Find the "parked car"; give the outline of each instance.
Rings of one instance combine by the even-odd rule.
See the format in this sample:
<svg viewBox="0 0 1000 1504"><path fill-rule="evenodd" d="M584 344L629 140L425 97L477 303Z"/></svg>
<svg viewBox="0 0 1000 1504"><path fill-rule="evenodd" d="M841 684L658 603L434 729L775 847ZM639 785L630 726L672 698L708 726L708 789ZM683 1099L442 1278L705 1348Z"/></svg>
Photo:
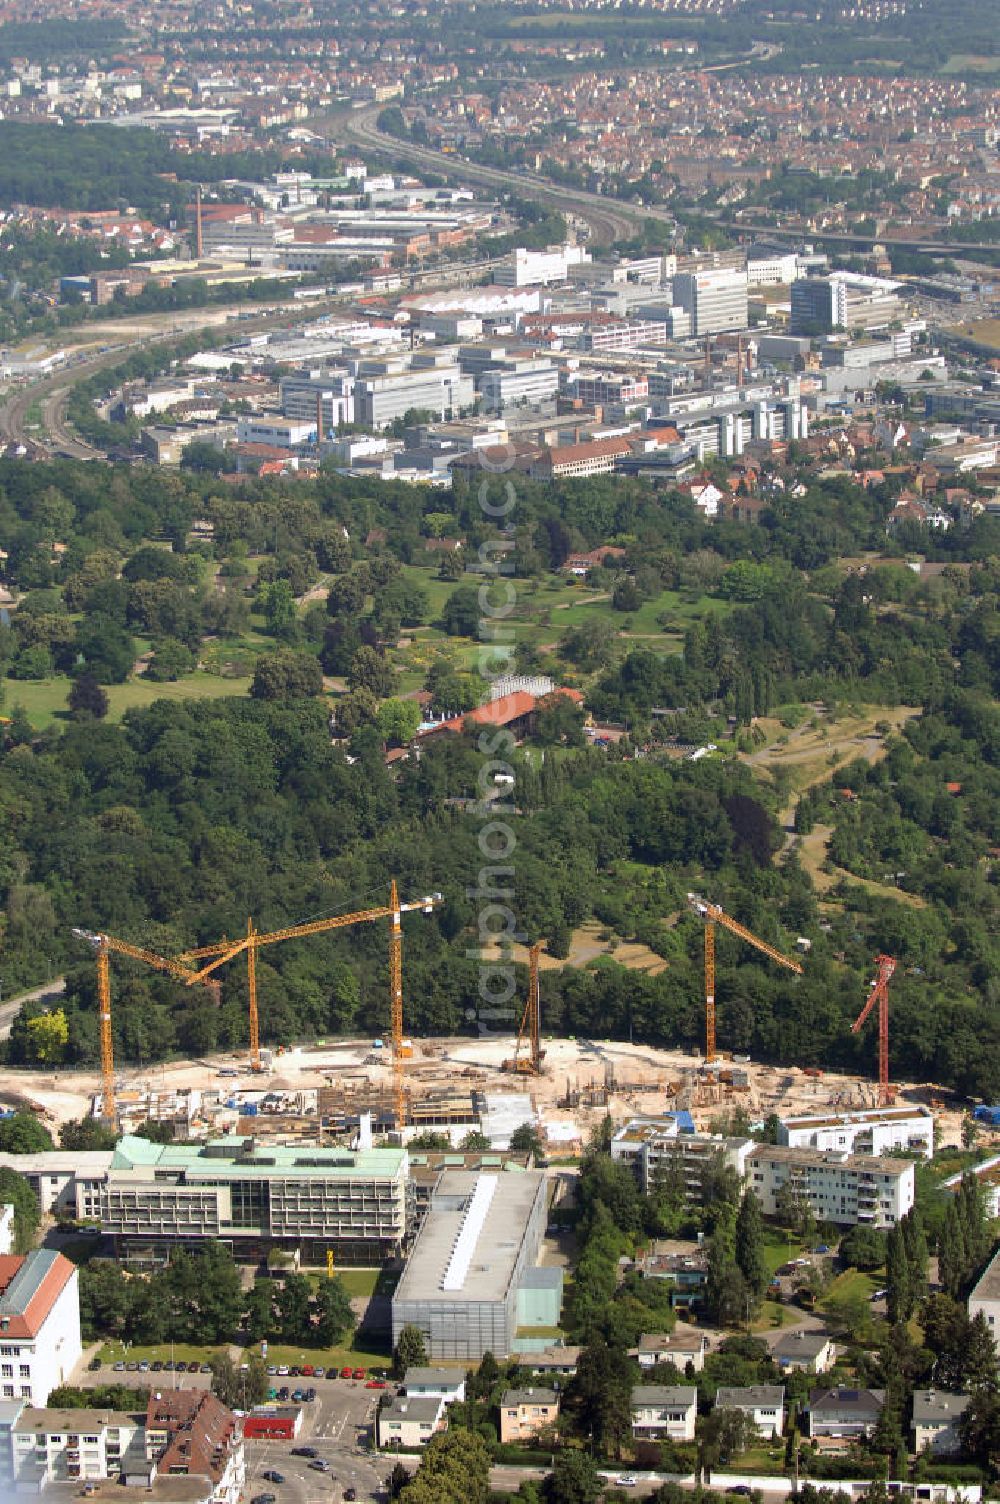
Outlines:
<svg viewBox="0 0 1000 1504"><path fill-rule="evenodd" d="M276 1469L269 1469L262 1472L262 1477L267 1481L281 1485L285 1480L284 1475Z"/></svg>
<svg viewBox="0 0 1000 1504"><path fill-rule="evenodd" d="M198 1373L201 1368L200 1362L196 1360L193 1360L187 1364L187 1371L190 1373Z"/></svg>
<svg viewBox="0 0 1000 1504"><path fill-rule="evenodd" d="M356 1380L364 1380L366 1377L366 1370L363 1368L356 1368L353 1370L352 1377Z"/></svg>
<svg viewBox="0 0 1000 1504"><path fill-rule="evenodd" d="M352 1367L346 1366L339 1370L342 1378L350 1379L353 1374Z"/></svg>
<svg viewBox="0 0 1000 1504"><path fill-rule="evenodd" d="M312 1458L316 1458L318 1455L316 1448L311 1446L304 1445L291 1448L291 1455Z"/></svg>
<svg viewBox="0 0 1000 1504"><path fill-rule="evenodd" d="M304 1364L301 1369L301 1376L310 1377L314 1376L315 1371L313 1365L309 1364Z"/></svg>
<svg viewBox="0 0 1000 1504"><path fill-rule="evenodd" d="M377 1390L384 1390L386 1387L385 1381L378 1379L369 1379L366 1383L365 1387L368 1389Z"/></svg>
<svg viewBox="0 0 1000 1504"><path fill-rule="evenodd" d="M305 1392L300 1388L296 1388L292 1393L291 1397L294 1402L301 1403L305 1397Z"/></svg>
<svg viewBox="0 0 1000 1504"><path fill-rule="evenodd" d="M279 1401L287 1401L290 1396L290 1392L288 1386L281 1386L278 1392L278 1396Z"/></svg>
<svg viewBox="0 0 1000 1504"><path fill-rule="evenodd" d="M98 1371L101 1367L101 1361L98 1356L94 1356L87 1365L89 1371L93 1372Z"/></svg>
<svg viewBox="0 0 1000 1504"><path fill-rule="evenodd" d="M125 1362L121 1359L113 1364L113 1371L120 1372L125 1370L126 1366Z"/></svg>
<svg viewBox="0 0 1000 1504"><path fill-rule="evenodd" d="M311 1386L304 1391L304 1400L310 1403L315 1401L317 1396L317 1390Z"/></svg>
<svg viewBox="0 0 1000 1504"><path fill-rule="evenodd" d="M330 1471L331 1465L329 1461L322 1458L316 1457L309 1462L308 1466L313 1470L325 1473Z"/></svg>
<svg viewBox="0 0 1000 1504"><path fill-rule="evenodd" d="M321 1378L325 1377L327 1371L325 1367L321 1365L317 1365L313 1370L313 1376L317 1378Z"/></svg>
<svg viewBox="0 0 1000 1504"><path fill-rule="evenodd" d="M347 1504L353 1504L353 1501L357 1501L357 1494L356 1490L352 1485L344 1489L343 1497L344 1501L347 1501Z"/></svg>
<svg viewBox="0 0 1000 1504"><path fill-rule="evenodd" d="M625 1473L616 1478L615 1482L616 1486L624 1488L632 1488L637 1486L638 1480L635 1474Z"/></svg>
<svg viewBox="0 0 1000 1504"><path fill-rule="evenodd" d="M203 1374L212 1373L211 1363L205 1362L200 1365L199 1371Z"/></svg>
<svg viewBox="0 0 1000 1504"><path fill-rule="evenodd" d="M269 1492L265 1492L253 1497L250 1504L277 1504L276 1495Z"/></svg>

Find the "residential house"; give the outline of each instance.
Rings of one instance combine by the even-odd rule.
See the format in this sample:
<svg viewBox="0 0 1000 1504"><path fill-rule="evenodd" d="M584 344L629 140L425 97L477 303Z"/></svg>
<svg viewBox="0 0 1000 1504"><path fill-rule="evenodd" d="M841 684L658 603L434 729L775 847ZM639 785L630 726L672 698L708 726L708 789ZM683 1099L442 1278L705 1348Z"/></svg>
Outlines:
<svg viewBox="0 0 1000 1504"><path fill-rule="evenodd" d="M961 1419L970 1402L971 1396L965 1393L955 1393L931 1389L914 1391L912 1427L915 1451L919 1453L928 1450L939 1455L952 1455L960 1451L962 1443L960 1427Z"/></svg>
<svg viewBox="0 0 1000 1504"><path fill-rule="evenodd" d="M996 1346L1000 1346L1000 1251L993 1258L968 1297L968 1312L971 1319L982 1312Z"/></svg>
<svg viewBox="0 0 1000 1504"><path fill-rule="evenodd" d="M501 1444L514 1443L532 1438L540 1432L554 1427L558 1419L560 1406L559 1396L554 1389L530 1388L505 1391L499 1403Z"/></svg>
<svg viewBox="0 0 1000 1504"><path fill-rule="evenodd" d="M384 1399L376 1418L376 1443L379 1448L391 1447L402 1450L425 1446L434 1434L447 1428L447 1403L442 1397L413 1397L401 1394Z"/></svg>
<svg viewBox="0 0 1000 1504"><path fill-rule="evenodd" d="M246 1470L242 1429L233 1413L210 1391L196 1389L153 1392L148 1401L145 1423L145 1463L141 1471L150 1482L159 1474L204 1478L210 1482L212 1504L240 1504L246 1483ZM135 1475L126 1462L122 1467L130 1479Z"/></svg>
<svg viewBox="0 0 1000 1504"><path fill-rule="evenodd" d="M530 1367L533 1372L544 1377L571 1377L576 1374L578 1362L582 1348L574 1345L553 1346L540 1352L524 1355L524 1366Z"/></svg>
<svg viewBox="0 0 1000 1504"><path fill-rule="evenodd" d="M122 1458L136 1434L141 1432L141 1426L135 1415L104 1409L44 1409L25 1406L12 1429L13 1472L19 1488L40 1487L49 1482L64 1480L102 1480L120 1476Z"/></svg>
<svg viewBox="0 0 1000 1504"><path fill-rule="evenodd" d="M708 1346L707 1339L702 1332L676 1330L670 1333L641 1333L635 1353L640 1367L645 1369L654 1367L659 1363L672 1363L681 1370L685 1370L689 1362L694 1372L703 1372Z"/></svg>
<svg viewBox="0 0 1000 1504"><path fill-rule="evenodd" d="M853 1441L869 1435L877 1425L885 1400L885 1391L839 1387L811 1391L808 1410L809 1436L814 1439L826 1439L836 1441Z"/></svg>
<svg viewBox="0 0 1000 1504"><path fill-rule="evenodd" d="M784 1407L785 1391L783 1386L758 1385L739 1387L719 1387L715 1399L715 1409L737 1410L749 1416L759 1436L769 1439L780 1436L784 1428L785 1411Z"/></svg>
<svg viewBox="0 0 1000 1504"><path fill-rule="evenodd" d="M828 1371L835 1363L836 1349L834 1344L825 1332L798 1329L779 1338L772 1349L772 1358L780 1369L805 1371L818 1374Z"/></svg>
<svg viewBox="0 0 1000 1504"><path fill-rule="evenodd" d="M430 1366L412 1366L406 1370L402 1387L408 1397L441 1399L447 1404L464 1401L466 1393L465 1373L456 1370Z"/></svg>
<svg viewBox="0 0 1000 1504"><path fill-rule="evenodd" d="M697 1411L697 1390L692 1386L637 1385L633 1387L631 1397L632 1434L635 1440L671 1440L678 1443L694 1440Z"/></svg>

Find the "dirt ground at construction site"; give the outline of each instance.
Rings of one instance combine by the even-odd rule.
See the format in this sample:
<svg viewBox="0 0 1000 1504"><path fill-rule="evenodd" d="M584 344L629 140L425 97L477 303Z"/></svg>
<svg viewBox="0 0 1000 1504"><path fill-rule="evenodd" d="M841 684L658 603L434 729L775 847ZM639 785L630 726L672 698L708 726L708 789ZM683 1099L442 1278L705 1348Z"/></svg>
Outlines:
<svg viewBox="0 0 1000 1504"><path fill-rule="evenodd" d="M413 1057L406 1062L405 1079L412 1104L428 1106L433 1098L469 1098L472 1093L522 1093L530 1096L536 1116L547 1131L552 1155L569 1154L588 1140L591 1129L608 1114L615 1122L686 1107L700 1130L716 1128L741 1107L756 1122L773 1112L785 1116L876 1106L876 1086L871 1080L830 1072L812 1075L797 1067L722 1060L717 1065L718 1076L736 1075L737 1086L708 1075L696 1054L624 1042L577 1039L545 1040L542 1076L516 1076L500 1069L512 1052L512 1040L504 1035L479 1039L460 1037L413 1041ZM132 1093L166 1093L190 1090L233 1092L272 1090L299 1092L333 1087L357 1106L391 1097L391 1060L373 1052L370 1040L342 1040L299 1046L276 1056L270 1073L252 1076L246 1056L224 1056L117 1071L119 1100ZM3 1098L41 1113L54 1126L87 1114L100 1081L97 1072L9 1072ZM961 1144L962 1110L946 1091L928 1084L897 1084L897 1101L934 1109L942 1145Z"/></svg>

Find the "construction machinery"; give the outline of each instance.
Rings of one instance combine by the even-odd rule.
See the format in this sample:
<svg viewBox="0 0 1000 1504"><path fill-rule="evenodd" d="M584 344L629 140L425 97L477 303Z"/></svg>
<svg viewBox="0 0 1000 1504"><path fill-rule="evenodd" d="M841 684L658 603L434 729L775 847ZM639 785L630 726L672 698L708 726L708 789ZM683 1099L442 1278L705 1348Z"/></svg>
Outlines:
<svg viewBox="0 0 1000 1504"><path fill-rule="evenodd" d="M405 1117L405 1096L401 1062L413 1050L403 1038L402 967L402 914L419 910L427 914L443 902L442 893L436 892L410 902L399 903L397 884L392 880L388 904L354 912L332 916L264 933L258 931L250 918L245 936L236 941L226 940L187 951L176 958L179 963L209 960L198 972L184 971L188 986L203 981L217 969L241 953L246 953L249 1009L249 1030L251 1069L258 1073L261 1069L256 968L257 951L262 947L283 941L322 933L356 924L388 918L390 922L389 962L394 1094L397 1124L402 1128Z"/></svg>
<svg viewBox="0 0 1000 1504"><path fill-rule="evenodd" d="M878 1088L879 1106L890 1106L895 1097L889 1083L888 1042L888 1019L889 983L897 967L896 958L880 953L875 959L876 973L869 995L860 1013L852 1026L852 1033L858 1034L874 1007L878 1003Z"/></svg>
<svg viewBox="0 0 1000 1504"><path fill-rule="evenodd" d="M528 1075L541 1075L541 1067L544 1054L540 1047L539 964L539 955L544 947L545 941L537 941L529 948L529 980L528 997L522 1016L515 1046L514 1056L504 1061L501 1067L502 1071Z"/></svg>
<svg viewBox="0 0 1000 1504"><path fill-rule="evenodd" d="M716 1058L715 955L715 925L720 925L781 965L801 976L803 968L797 961L785 955L728 915L718 906L708 902L695 893L687 894L691 906L704 922L704 976L706 1039L705 1058L706 1064L712 1064Z"/></svg>
<svg viewBox="0 0 1000 1504"><path fill-rule="evenodd" d="M163 957L154 952L134 945L103 932L94 932L74 927L73 932L75 937L93 946L96 952L102 1086L102 1117L113 1125L117 1120L114 1084L114 1062L111 1012L110 953L118 954L139 961L186 983L194 980L191 970L176 960Z"/></svg>

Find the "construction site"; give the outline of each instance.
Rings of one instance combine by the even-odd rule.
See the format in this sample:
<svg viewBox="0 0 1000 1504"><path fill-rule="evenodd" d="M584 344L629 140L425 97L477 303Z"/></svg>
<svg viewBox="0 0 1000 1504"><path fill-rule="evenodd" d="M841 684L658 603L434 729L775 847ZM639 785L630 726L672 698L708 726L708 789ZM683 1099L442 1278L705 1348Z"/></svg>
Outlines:
<svg viewBox="0 0 1000 1504"><path fill-rule="evenodd" d="M801 959L783 954L695 892L687 899L704 926L704 1048L687 1052L608 1040L543 1039L539 984L545 942L539 939L523 952L530 978L515 1034L413 1040L404 1035L402 919L406 913L431 913L443 900L439 892L401 903L393 881L387 904L262 934L249 920L245 934L166 958L104 933L76 932L95 951L101 1036L101 1072L11 1072L6 1093L7 1105L29 1108L54 1126L91 1113L125 1132L148 1120L168 1124L178 1140L240 1131L258 1137L334 1137L355 1132L364 1116L375 1130L405 1142L427 1131L445 1135L456 1146L472 1130L485 1133L494 1148L505 1148L512 1129L530 1120L552 1158L571 1156L585 1145L595 1125L610 1115L615 1124L636 1116L685 1111L698 1131L720 1131L761 1121L773 1112L781 1117L887 1106L898 1100L930 1108L937 1114L941 1143L961 1143L962 1107L944 1091L925 1085L889 1084L889 1001L895 958L878 955L870 993L852 1028L858 1033L877 1010L877 1070L874 1081L810 1068L756 1064L748 1056L719 1054L716 1042L715 938L718 925L787 971L802 974ZM261 1048L256 975L259 948L340 928L387 919L391 1025L388 1039L321 1041L273 1051ZM234 959L246 960L249 1052L241 1055L124 1070L113 1054L111 964L118 956L152 967L188 987L217 987L217 970ZM802 939L797 952L807 957L810 943Z"/></svg>

